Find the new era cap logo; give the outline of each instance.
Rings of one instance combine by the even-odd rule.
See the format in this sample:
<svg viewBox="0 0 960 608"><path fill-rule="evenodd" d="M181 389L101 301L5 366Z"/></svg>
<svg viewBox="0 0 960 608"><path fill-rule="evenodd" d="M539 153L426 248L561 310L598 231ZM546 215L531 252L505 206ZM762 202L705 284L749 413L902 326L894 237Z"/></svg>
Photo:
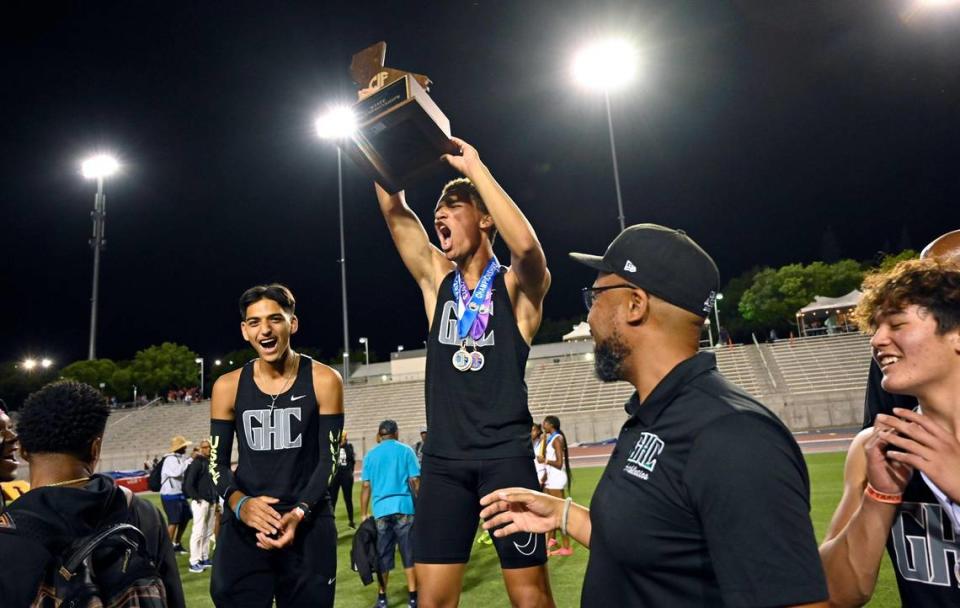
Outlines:
<svg viewBox="0 0 960 608"><path fill-rule="evenodd" d="M636 272L637 268L630 260L627 260L627 261L624 267L624 270L628 272Z"/></svg>

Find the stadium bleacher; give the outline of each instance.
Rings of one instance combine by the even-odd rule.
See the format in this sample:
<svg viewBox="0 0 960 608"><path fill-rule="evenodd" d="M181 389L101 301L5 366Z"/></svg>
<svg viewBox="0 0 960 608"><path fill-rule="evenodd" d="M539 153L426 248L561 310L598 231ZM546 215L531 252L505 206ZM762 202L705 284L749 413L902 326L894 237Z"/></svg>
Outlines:
<svg viewBox="0 0 960 608"><path fill-rule="evenodd" d="M841 424L852 424L865 387L870 354L868 338L857 333L792 340L781 340L772 344L723 346L713 350L721 373L770 407L796 430ZM549 414L560 416L570 442L599 440L614 436L624 417L623 405L634 389L625 382L602 383L593 376L593 353L582 348L562 350L559 346L539 352L566 353L532 359L528 362L527 379L530 410L535 421ZM140 468L144 460L162 453L173 435L183 434L195 442L208 434L209 401L191 404L158 405L115 412L110 421L103 452L102 469ZM398 421L402 440L412 443L418 439L419 428L425 424L424 383L422 376L406 374L397 381L386 375L363 377L364 382L348 383L345 390L345 427L360 456L374 446L377 423L388 417Z"/></svg>

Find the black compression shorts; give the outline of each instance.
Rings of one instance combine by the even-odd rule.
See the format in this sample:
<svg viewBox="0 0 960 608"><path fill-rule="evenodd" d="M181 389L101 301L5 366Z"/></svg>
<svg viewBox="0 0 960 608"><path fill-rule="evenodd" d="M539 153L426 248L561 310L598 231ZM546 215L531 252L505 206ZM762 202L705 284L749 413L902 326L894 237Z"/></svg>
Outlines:
<svg viewBox="0 0 960 608"><path fill-rule="evenodd" d="M293 545L282 549L269 551L257 548L254 530L239 522L231 512L225 511L215 553L211 582L211 596L216 606L234 608L271 608L275 596L277 608L299 607L330 608L334 605L335 594L337 533L333 518L328 515L322 515L298 524Z"/></svg>
<svg viewBox="0 0 960 608"><path fill-rule="evenodd" d="M495 490L511 487L522 487L539 490L539 484L532 459L527 457L484 460L464 460L448 459L424 454L421 471L421 485L416 507L416 517L413 530L414 540L414 556L417 563L431 563L440 564L468 562L474 538L478 528L481 497ZM492 537L503 569L512 569L543 565L547 560L544 534L518 533L505 538Z"/></svg>

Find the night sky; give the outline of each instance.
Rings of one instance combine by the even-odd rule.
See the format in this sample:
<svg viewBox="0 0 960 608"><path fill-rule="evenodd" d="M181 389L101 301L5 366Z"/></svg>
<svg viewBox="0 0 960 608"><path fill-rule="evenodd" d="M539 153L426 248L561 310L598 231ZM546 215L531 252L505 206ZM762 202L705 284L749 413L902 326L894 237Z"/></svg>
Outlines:
<svg viewBox="0 0 960 608"><path fill-rule="evenodd" d="M0 244L4 360L47 354L61 364L86 356L92 265L89 216L96 188L79 174L79 161L93 150L112 150L125 168L107 183L107 248L102 263L98 356L124 360L147 345L175 340L210 358L242 346L235 300L244 289L259 282L283 281L296 293L302 327L295 344L319 347L333 357L342 344L335 148L314 136L312 120L326 104L355 96L347 69L353 53L379 40L388 41L387 65L428 74L435 82L430 94L450 119L454 134L470 142L535 225L555 279L544 309L548 319L580 315L579 289L594 278L566 258L567 251L601 252L617 231L615 196L602 96L579 89L568 76L573 51L597 34L615 32L633 38L643 57L639 80L611 98L627 223L650 221L685 229L716 259L725 281L751 267L818 260L826 227L836 232L842 256L863 260L906 243L916 248L960 222L960 8L909 12L912 0L683 2L454 0L442 2L97 2L5 4L2 22L2 116L0 199L5 227ZM344 159L350 340L366 335L381 359L398 345L420 346L427 330L419 293L394 251L368 179ZM413 208L428 219L442 183L454 174L440 172L407 193Z"/></svg>

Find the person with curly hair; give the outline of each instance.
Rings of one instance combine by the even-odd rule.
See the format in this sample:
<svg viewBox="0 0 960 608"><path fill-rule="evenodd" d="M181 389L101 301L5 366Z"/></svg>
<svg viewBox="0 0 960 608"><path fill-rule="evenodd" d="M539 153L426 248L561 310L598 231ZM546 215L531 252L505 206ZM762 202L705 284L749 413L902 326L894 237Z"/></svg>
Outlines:
<svg viewBox="0 0 960 608"><path fill-rule="evenodd" d="M107 522L129 523L139 529L145 538L147 556L155 563L164 587L168 607L185 607L183 592L171 543L158 508L116 484L111 477L95 473L110 409L101 393L89 385L73 381L60 381L47 385L27 398L20 413L17 426L23 459L30 465L31 490L10 505L0 519L0 555L5 556L0 573L0 597L4 606L28 606L53 592L53 580L57 557L76 539L88 536ZM44 530L42 543L30 530Z"/></svg>
<svg viewBox="0 0 960 608"><path fill-rule="evenodd" d="M960 606L960 368L960 263L937 257L901 262L889 271L872 274L864 282L865 293L854 314L862 329L871 333L873 357L882 372L883 391L917 398L917 409L895 408L890 414L878 414L874 426L860 432L849 447L844 475L844 491L820 550L829 586L832 605L858 606L867 602L873 593L885 547L893 564L903 606Z"/></svg>
<svg viewBox="0 0 960 608"><path fill-rule="evenodd" d="M863 423L862 428L866 429L872 426L878 413L891 414L894 408L914 409L917 404L915 397L908 395L898 395L886 391L881 387L883 375L876 361L871 361L865 395ZM921 252L920 259L935 258L960 261L960 230L953 230L938 237L929 243Z"/></svg>

